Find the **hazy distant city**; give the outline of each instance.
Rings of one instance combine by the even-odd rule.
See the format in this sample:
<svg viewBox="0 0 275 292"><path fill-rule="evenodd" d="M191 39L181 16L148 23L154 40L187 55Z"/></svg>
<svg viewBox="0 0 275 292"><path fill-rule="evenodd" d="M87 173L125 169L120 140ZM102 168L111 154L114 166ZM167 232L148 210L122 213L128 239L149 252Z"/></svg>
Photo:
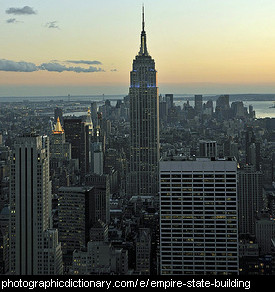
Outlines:
<svg viewBox="0 0 275 292"><path fill-rule="evenodd" d="M275 94L175 94L158 89L155 61L147 50L147 39L143 6L141 26L140 46L132 64L129 64L130 78L128 93L124 95L87 95L0 97L0 274L5 275L275 275Z"/></svg>

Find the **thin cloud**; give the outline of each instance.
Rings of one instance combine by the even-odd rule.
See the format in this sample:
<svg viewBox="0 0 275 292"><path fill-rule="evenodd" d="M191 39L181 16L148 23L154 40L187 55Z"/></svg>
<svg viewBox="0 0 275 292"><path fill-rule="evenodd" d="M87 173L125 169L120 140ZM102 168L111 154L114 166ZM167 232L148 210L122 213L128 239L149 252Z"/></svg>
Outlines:
<svg viewBox="0 0 275 292"><path fill-rule="evenodd" d="M66 60L66 62L70 63L79 64L94 65L99 65L103 64L101 62L96 60L92 61L86 60Z"/></svg>
<svg viewBox="0 0 275 292"><path fill-rule="evenodd" d="M17 23L18 21L14 18L9 18L11 19L7 19L6 22L7 23Z"/></svg>
<svg viewBox="0 0 275 292"><path fill-rule="evenodd" d="M26 15L37 14L37 12L32 8L28 6L24 6L23 8L14 8L12 7L6 10L7 15L8 14L21 15Z"/></svg>
<svg viewBox="0 0 275 292"><path fill-rule="evenodd" d="M44 25L48 28L53 29L60 29L58 25L57 26L57 21L54 21L46 23L46 25Z"/></svg>
<svg viewBox="0 0 275 292"><path fill-rule="evenodd" d="M0 71L15 72L33 72L43 70L51 72L59 72L59 73L67 71L68 72L84 73L101 72L105 72L102 68L98 67L91 66L88 68L78 67L68 67L63 65L56 62L42 63L42 64L38 66L33 63L21 61L22 62L16 62L11 60L1 59L0 60Z"/></svg>
<svg viewBox="0 0 275 292"><path fill-rule="evenodd" d="M100 72L102 72L105 71L101 68L99 68L92 66L88 67L90 68L74 67L68 67L58 63L44 63L40 65L40 69L43 70L45 70L53 72L62 72L67 71L79 73Z"/></svg>

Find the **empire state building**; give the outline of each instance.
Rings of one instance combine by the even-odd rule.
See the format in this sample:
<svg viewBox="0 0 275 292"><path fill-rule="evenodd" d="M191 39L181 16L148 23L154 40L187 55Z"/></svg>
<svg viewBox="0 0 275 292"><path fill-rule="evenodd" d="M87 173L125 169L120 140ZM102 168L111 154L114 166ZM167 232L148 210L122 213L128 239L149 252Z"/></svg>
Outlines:
<svg viewBox="0 0 275 292"><path fill-rule="evenodd" d="M149 54L147 50L144 14L144 8L143 6L142 17L142 26L140 50L138 54L133 61L132 71L130 73L130 87L129 89L130 103L130 167L129 186L131 195L147 196L157 195L158 191L158 177L159 155L159 98L156 75L155 62Z"/></svg>

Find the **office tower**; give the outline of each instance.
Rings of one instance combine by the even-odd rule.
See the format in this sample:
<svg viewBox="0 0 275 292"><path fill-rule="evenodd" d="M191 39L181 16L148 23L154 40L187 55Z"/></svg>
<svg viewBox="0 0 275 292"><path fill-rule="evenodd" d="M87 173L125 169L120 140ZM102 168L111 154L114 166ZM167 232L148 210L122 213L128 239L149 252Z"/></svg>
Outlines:
<svg viewBox="0 0 275 292"><path fill-rule="evenodd" d="M159 103L159 115L160 121L167 121L168 111L168 102L162 98L160 98Z"/></svg>
<svg viewBox="0 0 275 292"><path fill-rule="evenodd" d="M241 101L234 101L236 102L232 102L231 106L232 112L234 118L244 118L247 114L247 110L244 106L243 102Z"/></svg>
<svg viewBox="0 0 275 292"><path fill-rule="evenodd" d="M168 109L174 106L174 101L173 96L174 98L173 94L165 94L165 101L167 102L168 108Z"/></svg>
<svg viewBox="0 0 275 292"><path fill-rule="evenodd" d="M84 126L87 126L88 127L88 131L91 136L93 135L93 124L92 120L91 111L89 107L87 113L86 118L85 116L83 120L84 122Z"/></svg>
<svg viewBox="0 0 275 292"><path fill-rule="evenodd" d="M248 127L246 130L245 135L245 140L246 160L246 164L250 165L254 165L256 168L256 170L260 170L260 163L261 159L260 150L260 144L257 140L254 132L252 127Z"/></svg>
<svg viewBox="0 0 275 292"><path fill-rule="evenodd" d="M93 144L95 142L100 142L102 146L103 154L105 153L106 143L106 134L107 130L106 128L110 128L108 127L104 128L102 127L106 126L107 122L103 122L102 115L102 113L98 112L97 115L96 123L94 129L93 134L91 137L91 144Z"/></svg>
<svg viewBox="0 0 275 292"><path fill-rule="evenodd" d="M199 156L204 157L217 157L218 153L217 148L217 143L216 141L200 140L199 143Z"/></svg>
<svg viewBox="0 0 275 292"><path fill-rule="evenodd" d="M213 105L213 101L212 100L208 100L204 105L203 103L203 111L205 115L212 116L214 109Z"/></svg>
<svg viewBox="0 0 275 292"><path fill-rule="evenodd" d="M44 238L51 227L51 183L49 173L49 138L46 136L39 136L34 133L29 133L21 136L16 139L12 156L10 180L10 224L9 228L10 236L10 274L26 275L47 274L50 270L44 270L48 261L47 253L45 249L48 248L49 242ZM50 271L55 270L55 274L62 274L59 258L61 257L58 240L53 243L51 250L57 253L51 263L52 267Z"/></svg>
<svg viewBox="0 0 275 292"><path fill-rule="evenodd" d="M71 144L67 142L66 143L65 135L64 131L61 125L59 117L58 116L57 121L51 136L50 139L50 157L51 159L64 160L70 160L71 158Z"/></svg>
<svg viewBox="0 0 275 292"><path fill-rule="evenodd" d="M203 105L203 100L202 102L203 98L202 95L195 95L195 103L194 108L196 113L199 114L197 113L202 113Z"/></svg>
<svg viewBox="0 0 275 292"><path fill-rule="evenodd" d="M91 137L91 167L90 165L91 172L96 174L101 175L103 174L103 165L104 161L103 160L104 156L103 153L102 140L100 136L100 128L98 125L95 130L94 136Z"/></svg>
<svg viewBox="0 0 275 292"><path fill-rule="evenodd" d="M89 173L90 165L90 149L91 129L91 125L90 121L87 121L88 116L84 118L78 117L80 118L74 117L68 118L64 118L64 130L67 143L68 141L71 145L71 153L72 159L78 159L79 167L82 179L85 175L85 174Z"/></svg>
<svg viewBox="0 0 275 292"><path fill-rule="evenodd" d="M97 102L91 102L91 110L90 108L91 112L91 116L93 124L96 125L97 121L97 113L98 111L97 106Z"/></svg>
<svg viewBox="0 0 275 292"><path fill-rule="evenodd" d="M228 110L230 108L229 101L229 95L222 95L220 96L219 96L216 102L216 111L217 109Z"/></svg>
<svg viewBox="0 0 275 292"><path fill-rule="evenodd" d="M83 134L82 119L80 118L67 118L67 116L64 120L64 130L66 137L66 141L70 143L71 145L71 151L72 159L78 159L79 164L80 163L81 149L82 151L83 145L82 138Z"/></svg>
<svg viewBox="0 0 275 292"><path fill-rule="evenodd" d="M256 171L254 166L245 166L238 170L238 201L239 223L239 234L246 234L255 235L255 225L256 217L261 211L263 207L263 195L262 174L260 171Z"/></svg>
<svg viewBox="0 0 275 292"><path fill-rule="evenodd" d="M59 236L61 243L62 247L62 251L64 255L64 260L65 270L67 271L71 263L72 258L72 254L75 249L79 249L85 247L89 239L89 230L91 226L92 206L93 203L92 198L94 191L92 187L60 187L58 194L58 226Z"/></svg>
<svg viewBox="0 0 275 292"><path fill-rule="evenodd" d="M91 217L90 222L92 227L100 220L107 224L110 222L110 183L109 176L107 175L90 174L85 176L85 186L89 186L94 188L94 190L91 203Z"/></svg>
<svg viewBox="0 0 275 292"><path fill-rule="evenodd" d="M73 164L71 160L71 144L68 142L66 142L65 135L64 131L61 125L59 116L50 137L50 172L52 183L52 191L55 195L57 193L60 186L64 186L69 185L70 178L75 177L74 174L75 167L72 167Z"/></svg>
<svg viewBox="0 0 275 292"><path fill-rule="evenodd" d="M129 185L129 192L133 195L156 195L158 192L158 175L159 153L159 96L158 91L155 65L154 61L147 51L145 26L144 17L144 8L143 10L142 17L143 15L140 50L133 62L133 67L130 76L130 87L129 91L130 101L130 162Z"/></svg>
<svg viewBox="0 0 275 292"><path fill-rule="evenodd" d="M103 174L103 156L102 143L100 142L94 142L92 143L91 152L91 172L96 174L101 175Z"/></svg>
<svg viewBox="0 0 275 292"><path fill-rule="evenodd" d="M223 159L195 158L189 161L182 157L173 157L173 160L166 160L160 161L160 271L162 275L191 274L238 274L238 232L237 209L237 195L236 191L237 183L236 173L237 169L237 162L231 158Z"/></svg>
<svg viewBox="0 0 275 292"><path fill-rule="evenodd" d="M222 120L225 119L229 118L230 109L229 100L229 95L222 95L220 96L219 96L216 102L216 106L215 111L217 118L222 119Z"/></svg>

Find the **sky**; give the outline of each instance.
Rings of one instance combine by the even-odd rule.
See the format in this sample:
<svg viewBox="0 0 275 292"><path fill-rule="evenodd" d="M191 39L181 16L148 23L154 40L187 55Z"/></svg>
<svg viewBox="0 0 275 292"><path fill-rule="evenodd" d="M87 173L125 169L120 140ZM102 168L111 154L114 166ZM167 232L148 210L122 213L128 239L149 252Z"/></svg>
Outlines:
<svg viewBox="0 0 275 292"><path fill-rule="evenodd" d="M145 25L148 51L155 61L158 74L159 93L191 94L275 93L275 0L99 0L0 0L0 96L30 96L103 95L127 95L129 90L130 74L133 60L139 51L141 27L142 4L145 8Z"/></svg>

